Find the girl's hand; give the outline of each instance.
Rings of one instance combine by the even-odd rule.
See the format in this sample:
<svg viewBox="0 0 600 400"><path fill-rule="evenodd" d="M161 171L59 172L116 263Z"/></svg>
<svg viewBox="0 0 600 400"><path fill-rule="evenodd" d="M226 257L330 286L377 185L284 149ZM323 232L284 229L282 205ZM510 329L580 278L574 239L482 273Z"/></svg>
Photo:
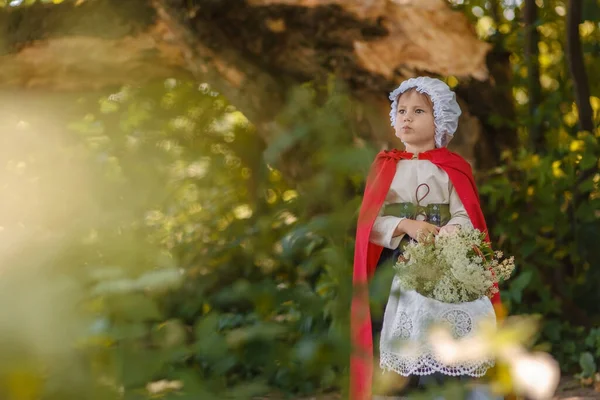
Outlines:
<svg viewBox="0 0 600 400"><path fill-rule="evenodd" d="M403 219L398 225L395 232L395 236L398 236L402 234L407 234L415 240L420 241L424 240L429 234L437 235L440 228L424 221L420 221L408 219Z"/></svg>
<svg viewBox="0 0 600 400"><path fill-rule="evenodd" d="M452 224L454 225L446 225L440 228L439 233L441 235L447 235L452 234L456 232L460 229L460 225L456 225Z"/></svg>

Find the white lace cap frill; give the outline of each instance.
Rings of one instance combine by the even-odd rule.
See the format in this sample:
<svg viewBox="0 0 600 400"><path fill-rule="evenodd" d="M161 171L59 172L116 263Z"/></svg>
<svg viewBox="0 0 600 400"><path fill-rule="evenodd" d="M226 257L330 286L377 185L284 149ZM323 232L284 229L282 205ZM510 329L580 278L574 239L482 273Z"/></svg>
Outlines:
<svg viewBox="0 0 600 400"><path fill-rule="evenodd" d="M433 104L433 109L435 129L435 139L436 147L440 148L447 146L457 129L459 116L461 115L461 109L457 102L455 93L450 89L448 85L441 80L429 77L415 77L402 82L400 86L390 93L389 98L392 102L390 111L391 125L395 127L398 110L398 99L400 95L411 88L415 88L418 92L427 94L430 98Z"/></svg>
<svg viewBox="0 0 600 400"><path fill-rule="evenodd" d="M494 360L489 358L457 362L452 364L442 362L435 351L435 347L429 341L429 331L433 324L447 323L455 339L461 340L472 336L480 323L488 323L495 328L496 318L493 307L489 298L484 297L472 302L454 304L441 302L421 295L415 291L400 291L399 280L395 278L393 282L390 296L385 310L380 342L380 364L382 369L393 371L403 376L416 375L427 375L437 372L453 376L466 375L476 377L482 377L489 368L494 366Z"/></svg>

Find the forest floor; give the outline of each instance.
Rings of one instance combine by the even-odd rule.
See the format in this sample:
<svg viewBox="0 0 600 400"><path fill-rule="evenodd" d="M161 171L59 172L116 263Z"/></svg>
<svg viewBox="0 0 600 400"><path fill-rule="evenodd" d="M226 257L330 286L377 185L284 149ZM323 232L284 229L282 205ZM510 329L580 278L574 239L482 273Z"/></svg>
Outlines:
<svg viewBox="0 0 600 400"><path fill-rule="evenodd" d="M595 391L593 387L582 387L578 380L572 377L566 377L562 378L558 388L552 400L587 400L596 399L600 400L600 392ZM333 393L329 394L325 394L311 397L307 397L297 400L341 400L341 395L338 393ZM512 398L516 400L520 400L520 398Z"/></svg>
<svg viewBox="0 0 600 400"><path fill-rule="evenodd" d="M588 386L586 387L582 387L578 380L572 377L566 377L562 378L555 396L554 399L566 400L593 399L600 399L600 392L595 391L593 387Z"/></svg>

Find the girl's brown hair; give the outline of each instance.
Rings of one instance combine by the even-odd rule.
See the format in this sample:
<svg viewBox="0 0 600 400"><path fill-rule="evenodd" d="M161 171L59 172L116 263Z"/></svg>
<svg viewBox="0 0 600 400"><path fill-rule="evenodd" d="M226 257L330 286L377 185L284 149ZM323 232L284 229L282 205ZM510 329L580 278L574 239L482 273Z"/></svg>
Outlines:
<svg viewBox="0 0 600 400"><path fill-rule="evenodd" d="M417 88L413 87L400 94L398 97L398 100L404 95L408 93L414 92L421 96L425 101L431 108L433 111L433 103L429 95L426 94L418 91Z"/></svg>

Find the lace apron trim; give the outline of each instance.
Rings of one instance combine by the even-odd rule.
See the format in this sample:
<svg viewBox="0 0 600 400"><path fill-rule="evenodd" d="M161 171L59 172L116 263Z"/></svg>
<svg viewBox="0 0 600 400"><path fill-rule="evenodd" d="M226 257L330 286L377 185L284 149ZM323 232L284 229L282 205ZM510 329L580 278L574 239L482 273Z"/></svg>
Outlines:
<svg viewBox="0 0 600 400"><path fill-rule="evenodd" d="M392 291L386 307L381 335L380 352L381 369L394 371L404 376L413 375L426 375L436 372L441 372L448 375L467 375L477 377L483 376L489 368L494 365L494 360L487 359L465 362L448 366L439 360L428 341L428 332L433 323L446 323L455 339L460 339L472 336L478 324L484 322L495 326L496 318L494 310L489 298L483 297L472 302L453 304L441 302L421 295L415 291L405 291L400 294L399 281L395 277L392 287Z"/></svg>

